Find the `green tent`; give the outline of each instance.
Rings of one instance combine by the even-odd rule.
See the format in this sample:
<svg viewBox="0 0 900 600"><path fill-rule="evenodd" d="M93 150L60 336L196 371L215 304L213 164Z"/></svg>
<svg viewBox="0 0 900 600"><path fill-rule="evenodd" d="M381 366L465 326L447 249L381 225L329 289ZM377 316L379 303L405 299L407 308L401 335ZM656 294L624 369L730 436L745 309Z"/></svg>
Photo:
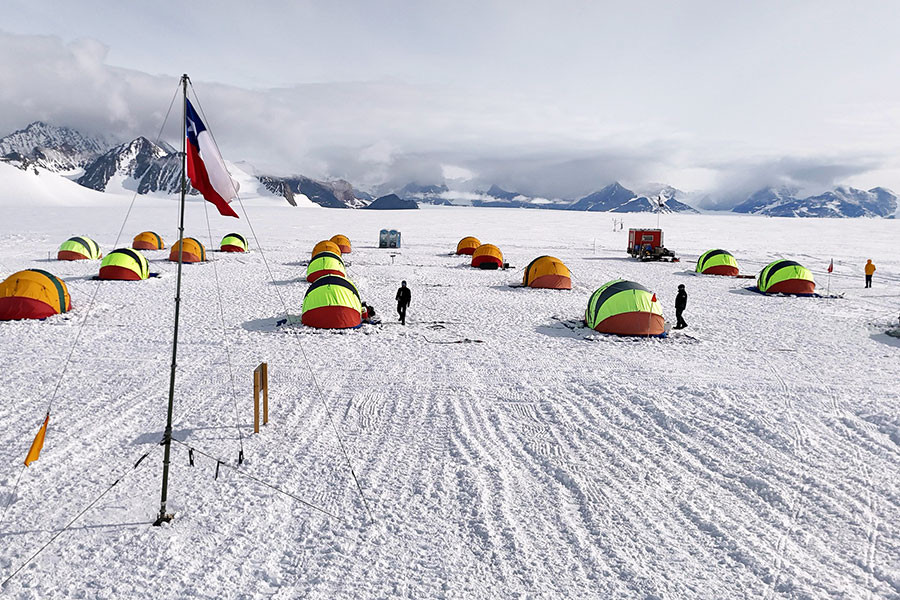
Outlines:
<svg viewBox="0 0 900 600"><path fill-rule="evenodd" d="M713 249L706 252L700 256L695 269L697 273L730 276L736 276L739 272L738 264L733 255L726 251L721 249Z"/></svg>
<svg viewBox="0 0 900 600"><path fill-rule="evenodd" d="M313 282L320 277L330 274L346 276L346 270L342 258L334 253L326 251L322 251L315 256L310 262L307 268L307 281Z"/></svg>
<svg viewBox="0 0 900 600"><path fill-rule="evenodd" d="M778 294L811 295L815 290L815 283L812 273L806 268L796 262L788 260L778 260L767 265L759 274L757 280L757 287L760 292L768 294Z"/></svg>
<svg viewBox="0 0 900 600"><path fill-rule="evenodd" d="M88 259L95 260L101 257L100 249L97 243L87 236L76 236L69 239L60 245L58 252L58 260L81 260Z"/></svg>
<svg viewBox="0 0 900 600"><path fill-rule="evenodd" d="M660 305L653 293L637 283L619 279L608 282L596 290L590 297L585 315L585 321L587 326L600 332L621 335L659 335L663 333L665 324Z"/></svg>
<svg viewBox="0 0 900 600"><path fill-rule="evenodd" d="M352 328L360 325L362 309L359 293L354 284L344 277L339 275L330 274L320 277L307 288L303 303L302 323L309 326L320 328Z"/></svg>

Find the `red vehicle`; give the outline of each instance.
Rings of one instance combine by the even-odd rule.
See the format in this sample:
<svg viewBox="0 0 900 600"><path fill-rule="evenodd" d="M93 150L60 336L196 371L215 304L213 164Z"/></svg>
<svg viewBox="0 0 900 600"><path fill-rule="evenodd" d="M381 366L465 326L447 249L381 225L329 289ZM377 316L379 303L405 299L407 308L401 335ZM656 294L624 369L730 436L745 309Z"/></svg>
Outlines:
<svg viewBox="0 0 900 600"><path fill-rule="evenodd" d="M635 229L633 228L629 230L628 246L627 251L632 257L642 260L666 260L674 262L678 262L678 258L670 251L665 248L663 244L663 233L661 229Z"/></svg>

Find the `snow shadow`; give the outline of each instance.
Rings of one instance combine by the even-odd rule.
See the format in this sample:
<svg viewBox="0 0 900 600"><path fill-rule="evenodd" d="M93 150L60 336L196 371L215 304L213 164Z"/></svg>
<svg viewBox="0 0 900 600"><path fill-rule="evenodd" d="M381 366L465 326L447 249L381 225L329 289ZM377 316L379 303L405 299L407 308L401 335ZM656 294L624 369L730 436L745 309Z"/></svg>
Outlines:
<svg viewBox="0 0 900 600"><path fill-rule="evenodd" d="M535 328L535 332L552 337L576 339L582 340L586 334L592 331L584 326L581 321L573 319L567 320L556 320L540 325Z"/></svg>
<svg viewBox="0 0 900 600"><path fill-rule="evenodd" d="M247 331L258 332L264 332L269 333L277 331L282 327L288 325L288 321L293 321L300 322L300 317L296 316L288 315L288 319L281 317L273 317L249 320L242 323L241 327Z"/></svg>
<svg viewBox="0 0 900 600"><path fill-rule="evenodd" d="M180 442L185 442L190 438L194 438L206 440L224 440L239 439L235 425L224 425L222 426L196 427L181 429L174 429L172 433L172 438ZM133 445L159 444L163 439L164 431L155 431L141 434L133 441ZM242 429L250 429L254 425L251 423L241 423L236 426ZM222 432L218 435L202 435L202 432Z"/></svg>
<svg viewBox="0 0 900 600"><path fill-rule="evenodd" d="M887 345L895 347L900 348L900 338L886 332L884 333L877 333L870 335L871 339L877 342ZM896 334L900 336L900 333Z"/></svg>
<svg viewBox="0 0 900 600"><path fill-rule="evenodd" d="M284 286L296 284L301 283L306 283L305 277L298 277L290 279L284 280L273 280L269 282L273 285L280 286Z"/></svg>

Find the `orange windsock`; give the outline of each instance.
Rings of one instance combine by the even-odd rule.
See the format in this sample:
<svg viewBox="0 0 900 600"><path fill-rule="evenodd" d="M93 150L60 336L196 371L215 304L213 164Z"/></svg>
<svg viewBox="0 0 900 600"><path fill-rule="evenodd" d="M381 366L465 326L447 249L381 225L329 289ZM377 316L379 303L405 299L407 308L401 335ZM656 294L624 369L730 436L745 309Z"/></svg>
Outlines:
<svg viewBox="0 0 900 600"><path fill-rule="evenodd" d="M38 459L43 446L47 428L49 421L49 412L46 413L45 419L36 436L34 439L26 457L24 463L27 466Z"/></svg>

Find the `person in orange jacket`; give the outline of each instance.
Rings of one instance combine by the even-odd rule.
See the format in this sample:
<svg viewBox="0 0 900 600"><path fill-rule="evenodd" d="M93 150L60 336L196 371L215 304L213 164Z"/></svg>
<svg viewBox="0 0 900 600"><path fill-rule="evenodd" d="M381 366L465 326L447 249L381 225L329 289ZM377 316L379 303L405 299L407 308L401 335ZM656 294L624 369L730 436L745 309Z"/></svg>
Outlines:
<svg viewBox="0 0 900 600"><path fill-rule="evenodd" d="M872 278L876 268L871 259L868 260L865 266L865 288L872 288Z"/></svg>

